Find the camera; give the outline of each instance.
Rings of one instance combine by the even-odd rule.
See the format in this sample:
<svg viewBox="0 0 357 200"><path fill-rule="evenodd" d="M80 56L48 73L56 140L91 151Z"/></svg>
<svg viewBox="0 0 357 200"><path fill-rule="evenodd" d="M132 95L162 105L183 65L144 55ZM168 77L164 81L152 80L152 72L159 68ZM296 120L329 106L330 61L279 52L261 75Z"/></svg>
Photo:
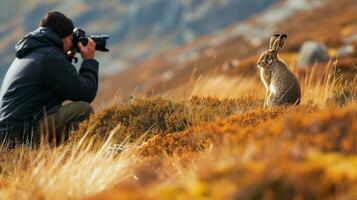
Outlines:
<svg viewBox="0 0 357 200"><path fill-rule="evenodd" d="M99 51L105 52L109 52L109 49L106 48L106 44L109 37L108 35L102 35L98 36L94 35L86 36L86 32L83 30L79 28L75 28L72 35L73 39L72 38L73 46L73 51L79 53L80 51L78 45L80 41L83 45L83 46L87 46L88 42L88 38L91 38L96 44L96 50Z"/></svg>

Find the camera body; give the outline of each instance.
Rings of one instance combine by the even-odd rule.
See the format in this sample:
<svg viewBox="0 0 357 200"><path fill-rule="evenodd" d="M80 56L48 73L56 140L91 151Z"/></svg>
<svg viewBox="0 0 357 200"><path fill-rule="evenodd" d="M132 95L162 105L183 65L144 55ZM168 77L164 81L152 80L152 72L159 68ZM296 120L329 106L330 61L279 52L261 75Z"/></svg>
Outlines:
<svg viewBox="0 0 357 200"><path fill-rule="evenodd" d="M99 51L105 52L109 52L109 49L106 48L107 39L109 39L109 36L107 35L102 35L98 36L94 35L86 36L86 32L83 30L79 28L75 28L72 35L73 39L72 38L73 46L72 51L79 53L80 51L78 45L80 41L85 47L88 43L88 38L91 38L96 44L96 50Z"/></svg>

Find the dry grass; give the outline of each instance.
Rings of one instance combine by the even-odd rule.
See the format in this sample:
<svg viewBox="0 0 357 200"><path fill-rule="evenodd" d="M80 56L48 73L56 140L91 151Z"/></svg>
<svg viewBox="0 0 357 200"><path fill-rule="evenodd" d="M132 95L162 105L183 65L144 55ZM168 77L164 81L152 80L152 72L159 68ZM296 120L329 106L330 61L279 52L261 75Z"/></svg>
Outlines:
<svg viewBox="0 0 357 200"><path fill-rule="evenodd" d="M134 141L141 137L149 138L154 135L171 133L184 130L190 127L211 121L217 118L222 118L237 113L242 113L253 108L261 107L263 99L242 98L238 99L226 99L222 100L212 97L205 98L193 96L188 100L179 101L167 99L160 97L155 97L143 99L130 99L125 101L120 104L114 104L104 109L89 120L81 125L80 130L74 134L74 138L81 137L88 132L99 140L105 139L110 131L115 129L114 140L120 142L126 140L130 142Z"/></svg>
<svg viewBox="0 0 357 200"><path fill-rule="evenodd" d="M317 67L299 75L303 90L303 98L302 105L296 107L267 109L263 108L263 88L256 77L238 78L219 76L208 78L195 79L185 86L186 93L168 93L169 98L158 97L146 98L129 98L102 110L81 125L79 131L73 133L71 140L59 147L51 148L44 146L38 149L30 149L26 147L18 147L12 150L1 149L0 195L2 199L76 199L80 198L97 199L213 199L277 199L283 195L285 199L354 199L357 186L356 135L357 129L356 90L355 92L356 78L346 79L335 74L334 65L330 64L321 69Z"/></svg>
<svg viewBox="0 0 357 200"><path fill-rule="evenodd" d="M357 99L357 90L355 86L357 83L357 75L353 72L342 72L337 61L330 61L329 63L321 65L315 65L303 70L296 68L296 55L286 55L282 55L283 59L287 61L289 67L298 78L301 85L302 93L301 104L316 104L323 106L334 104L344 104L349 100ZM222 98L251 97L255 99L261 99L265 97L265 89L259 78L258 69L253 76L229 76L216 73L213 73L206 76L192 77L188 83L174 90L170 91L167 95L170 97L183 99L188 98L191 96L208 96Z"/></svg>
<svg viewBox="0 0 357 200"><path fill-rule="evenodd" d="M82 141L75 141L69 145L64 145L56 148L42 147L36 150L25 147L19 147L13 150L2 150L1 154L1 188L0 199L7 199L75 199L98 192L113 185L118 181L127 179L133 173L132 169L138 160L135 156L135 148L129 148L123 151L119 154L111 148L113 144L110 139L101 142L101 146L90 152L91 144L87 144L83 147L83 140L88 138L84 137Z"/></svg>
<svg viewBox="0 0 357 200"><path fill-rule="evenodd" d="M138 166L135 172L135 180L131 179L118 184L115 188L91 197L90 199L115 199L124 194L132 198L165 199L278 199L282 196L286 199L334 199L355 198L354 193L357 186L356 155L357 150L355 146L357 126L355 116L357 115L356 104L352 104L344 108L324 109L308 106L303 106L287 109L279 108L272 110L258 110L239 115L233 116L226 120L218 120L204 126L194 127L179 133L155 137L143 146L141 155L146 161Z"/></svg>

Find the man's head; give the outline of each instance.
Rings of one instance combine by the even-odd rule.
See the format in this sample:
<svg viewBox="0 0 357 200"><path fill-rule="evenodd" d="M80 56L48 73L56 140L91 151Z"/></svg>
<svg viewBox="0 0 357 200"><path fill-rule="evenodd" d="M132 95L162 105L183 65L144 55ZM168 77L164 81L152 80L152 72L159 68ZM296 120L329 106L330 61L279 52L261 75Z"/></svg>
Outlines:
<svg viewBox="0 0 357 200"><path fill-rule="evenodd" d="M55 11L50 11L45 14L42 18L39 24L40 27L47 27L51 29L62 39L63 43L63 50L64 52L68 52L72 47L73 46L72 41L72 35L74 27L72 20L68 18L63 14L59 12Z"/></svg>

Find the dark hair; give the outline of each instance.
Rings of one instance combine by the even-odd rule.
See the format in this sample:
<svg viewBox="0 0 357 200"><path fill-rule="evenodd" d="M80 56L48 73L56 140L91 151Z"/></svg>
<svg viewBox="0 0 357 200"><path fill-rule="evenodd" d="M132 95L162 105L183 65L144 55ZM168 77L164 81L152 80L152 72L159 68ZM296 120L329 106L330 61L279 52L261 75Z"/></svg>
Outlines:
<svg viewBox="0 0 357 200"><path fill-rule="evenodd" d="M55 32L62 38L64 38L73 33L74 26L72 20L68 18L63 14L57 11L49 11L44 15L40 21L39 26L42 27L46 27L51 29Z"/></svg>

